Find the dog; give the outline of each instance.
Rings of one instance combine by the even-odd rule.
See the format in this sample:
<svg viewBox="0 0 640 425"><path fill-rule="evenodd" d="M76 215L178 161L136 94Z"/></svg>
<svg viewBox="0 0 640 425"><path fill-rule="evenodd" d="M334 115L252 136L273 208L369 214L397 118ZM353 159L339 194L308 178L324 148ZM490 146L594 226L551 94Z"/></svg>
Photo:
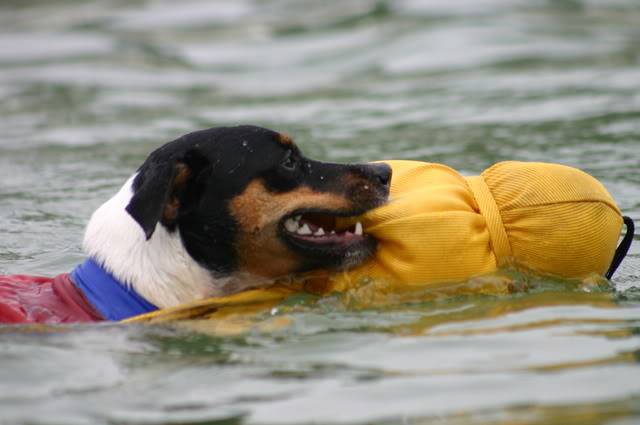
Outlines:
<svg viewBox="0 0 640 425"><path fill-rule="evenodd" d="M304 156L289 136L269 129L246 126L212 128L187 134L156 149L115 195L93 213L86 228L83 244L88 259L72 271L52 278L17 275L0 277L0 323L58 323L121 320L135 315L208 297L226 295L266 285L280 277L316 269L348 269L362 263L375 252L377 240L366 234L360 221L339 228L338 218L356 217L385 203L389 194L391 168L385 164L338 164L315 161Z"/></svg>

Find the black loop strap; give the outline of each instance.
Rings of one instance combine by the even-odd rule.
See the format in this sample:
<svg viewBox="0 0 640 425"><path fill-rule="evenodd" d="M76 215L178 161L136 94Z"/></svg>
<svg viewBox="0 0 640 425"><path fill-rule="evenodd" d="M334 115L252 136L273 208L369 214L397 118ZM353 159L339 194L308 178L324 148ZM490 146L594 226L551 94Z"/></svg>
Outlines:
<svg viewBox="0 0 640 425"><path fill-rule="evenodd" d="M635 228L633 220L629 217L623 215L623 221L626 226L626 231L625 235L616 250L611 264L605 276L608 279L612 279L611 278L622 261L627 254L633 240Z"/></svg>

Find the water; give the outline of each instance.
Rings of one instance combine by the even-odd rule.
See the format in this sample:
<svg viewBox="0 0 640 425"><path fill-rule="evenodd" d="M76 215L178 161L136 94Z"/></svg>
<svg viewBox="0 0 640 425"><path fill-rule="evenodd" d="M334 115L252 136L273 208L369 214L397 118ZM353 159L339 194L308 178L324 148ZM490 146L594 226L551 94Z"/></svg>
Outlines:
<svg viewBox="0 0 640 425"><path fill-rule="evenodd" d="M12 1L0 3L0 273L56 274L70 269L82 259L80 240L88 215L115 191L155 146L195 129L231 123L255 123L291 133L309 156L338 161L408 158L444 162L466 173L477 173L498 159L555 161L579 167L602 179L626 214L640 221L640 5L634 0L526 1L522 0L290 1ZM100 325L25 332L0 327L0 424L289 424L312 423L385 424L591 424L628 425L640 422L640 291L640 244L637 240L614 280L612 291L585 291L568 284L537 280L529 292L506 297L474 297L394 304L376 309L347 308L337 299L289 305L252 323L222 329Z"/></svg>

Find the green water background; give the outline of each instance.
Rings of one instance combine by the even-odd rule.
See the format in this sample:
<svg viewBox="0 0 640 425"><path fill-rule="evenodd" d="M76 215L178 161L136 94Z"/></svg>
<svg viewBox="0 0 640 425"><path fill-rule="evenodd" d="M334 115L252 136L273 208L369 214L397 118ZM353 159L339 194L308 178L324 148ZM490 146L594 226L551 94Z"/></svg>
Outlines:
<svg viewBox="0 0 640 425"><path fill-rule="evenodd" d="M340 161L404 158L443 162L470 175L504 159L552 161L580 167L603 181L626 214L640 220L640 4L634 0L577 0L235 1L4 1L0 3L0 273L55 274L69 270L83 258L80 245L84 225L92 211L115 192L153 148L188 131L223 124L254 123L289 132L310 157ZM534 281L532 293L501 297L477 297L395 305L375 310L349 310L331 298L305 307L288 307L273 314L291 321L288 327L271 331L256 329L234 336L211 336L183 329L112 326L81 326L71 332L22 334L5 328L0 333L0 424L274 424L329 423L368 424L635 424L640 422L639 325L640 245L637 241L613 281L614 291L588 292L554 281Z"/></svg>

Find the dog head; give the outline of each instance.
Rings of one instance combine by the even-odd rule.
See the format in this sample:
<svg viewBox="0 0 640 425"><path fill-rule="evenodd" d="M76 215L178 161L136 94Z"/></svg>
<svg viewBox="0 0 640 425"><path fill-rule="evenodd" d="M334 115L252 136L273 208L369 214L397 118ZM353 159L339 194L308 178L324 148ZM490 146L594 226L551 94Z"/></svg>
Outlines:
<svg viewBox="0 0 640 425"><path fill-rule="evenodd" d="M216 128L190 133L165 145L153 152L116 198L120 200L106 210L118 217L110 219L96 210L85 235L85 248L117 277L134 286L142 295L156 293L151 300L162 306L176 302L157 301L159 292L184 293L174 299L182 302L206 296L230 293L287 275L319 268L332 269L357 265L374 252L376 241L364 232L360 224L346 229L337 227L336 218L360 214L385 202L388 195L391 171L385 164L333 164L307 159L287 135L254 126ZM151 276L140 278L144 267L149 267ZM127 221L125 230L117 221Z"/></svg>

